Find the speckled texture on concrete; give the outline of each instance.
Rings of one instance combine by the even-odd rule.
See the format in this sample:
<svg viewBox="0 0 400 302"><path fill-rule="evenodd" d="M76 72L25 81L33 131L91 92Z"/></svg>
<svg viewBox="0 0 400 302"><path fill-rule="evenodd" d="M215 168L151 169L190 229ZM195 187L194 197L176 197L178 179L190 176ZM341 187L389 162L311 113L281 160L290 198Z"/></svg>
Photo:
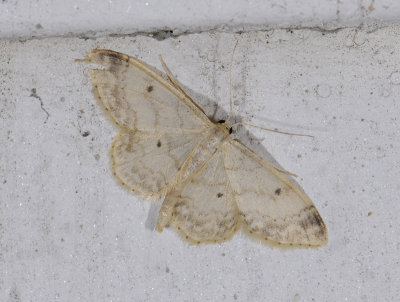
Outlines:
<svg viewBox="0 0 400 302"><path fill-rule="evenodd" d="M354 29L347 29L328 34L310 30L251 32L240 35L212 33L186 35L161 41L147 37L105 38L94 40L56 38L22 42L1 41L0 136L0 301L12 302L33 301L395 301L400 296L399 281L400 277L399 192L400 166L399 161L400 27L389 27L369 33ZM169 67L188 91L203 105L208 113L223 117L228 107L228 66L235 39L239 41L233 67L234 112L244 120L259 125L312 134L316 139L279 135L249 128L254 137L245 140L255 149L266 148L282 166L300 176L297 180L315 203L328 227L329 243L325 248L285 250L269 247L238 234L229 242L216 245L190 246L181 240L175 232L167 229L162 234L152 231L157 207L133 195L118 184L110 170L109 147L117 131L93 97L84 64L72 62L93 48L109 48L136 56L159 69L158 54L162 54Z"/></svg>

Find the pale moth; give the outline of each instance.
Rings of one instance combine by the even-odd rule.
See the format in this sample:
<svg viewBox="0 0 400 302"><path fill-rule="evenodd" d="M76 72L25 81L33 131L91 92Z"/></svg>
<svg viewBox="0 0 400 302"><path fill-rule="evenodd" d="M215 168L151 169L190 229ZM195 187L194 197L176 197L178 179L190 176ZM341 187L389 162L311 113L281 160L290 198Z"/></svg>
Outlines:
<svg viewBox="0 0 400 302"><path fill-rule="evenodd" d="M151 68L139 60L124 54L109 50L96 49L89 52L83 61L99 65L90 71L95 94L120 128L120 132L113 141L111 153L114 173L122 182L134 192L143 196L155 199L165 196L158 217L156 229L161 232L166 226L173 226L189 243L213 243L228 240L242 227L245 232L260 240L282 244L316 246L324 245L327 241L327 231L324 223L309 197L292 182L287 173L273 166L239 141L230 137L231 127L229 120L213 123L207 116L202 108L192 100L176 82L165 67L171 82L166 80Z"/></svg>

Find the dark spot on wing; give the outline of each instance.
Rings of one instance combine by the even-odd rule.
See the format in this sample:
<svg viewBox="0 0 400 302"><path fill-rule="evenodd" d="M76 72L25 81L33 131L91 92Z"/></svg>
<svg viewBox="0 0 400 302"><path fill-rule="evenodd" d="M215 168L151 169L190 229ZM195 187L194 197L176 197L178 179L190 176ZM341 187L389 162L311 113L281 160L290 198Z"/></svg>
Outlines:
<svg viewBox="0 0 400 302"><path fill-rule="evenodd" d="M281 188L277 188L275 191L275 195L279 196L281 193L282 189Z"/></svg>
<svg viewBox="0 0 400 302"><path fill-rule="evenodd" d="M162 145L161 141L159 140L158 139L157 146L158 147L160 148Z"/></svg>
<svg viewBox="0 0 400 302"><path fill-rule="evenodd" d="M219 198L220 198L225 194L222 193L218 193L217 196Z"/></svg>
<svg viewBox="0 0 400 302"><path fill-rule="evenodd" d="M117 66L120 66L121 62L121 58L117 55L113 53L109 53L111 54L108 54L108 58L110 63L110 68L112 67L114 70L112 70L112 72L114 71L115 72L115 68L116 70Z"/></svg>
<svg viewBox="0 0 400 302"><path fill-rule="evenodd" d="M149 93L153 91L154 89L155 88L151 85L150 84L147 88L147 92L149 92Z"/></svg>
<svg viewBox="0 0 400 302"><path fill-rule="evenodd" d="M304 216L303 217L301 223L305 229L310 228L314 226L317 226L321 233L321 235L323 235L325 228L325 226L320 216L314 206L310 206L305 208L302 210Z"/></svg>
<svg viewBox="0 0 400 302"><path fill-rule="evenodd" d="M232 134L233 132L232 126L230 129L229 127L229 134Z"/></svg>
<svg viewBox="0 0 400 302"><path fill-rule="evenodd" d="M225 123L225 120L220 120L217 122L221 124Z"/></svg>
<svg viewBox="0 0 400 302"><path fill-rule="evenodd" d="M318 213L313 213L313 215L310 215L310 220L311 224L318 225L320 227L324 226L324 224L321 217L320 217Z"/></svg>
<svg viewBox="0 0 400 302"><path fill-rule="evenodd" d="M107 55L111 58L116 61L127 61L126 57L122 54L113 52L108 52Z"/></svg>

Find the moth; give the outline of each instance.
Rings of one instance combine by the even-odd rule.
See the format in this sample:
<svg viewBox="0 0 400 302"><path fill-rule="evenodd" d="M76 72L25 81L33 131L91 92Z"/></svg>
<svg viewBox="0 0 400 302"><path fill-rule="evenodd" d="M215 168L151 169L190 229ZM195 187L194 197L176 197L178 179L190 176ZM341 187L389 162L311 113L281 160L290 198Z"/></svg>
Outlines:
<svg viewBox="0 0 400 302"><path fill-rule="evenodd" d="M112 50L94 49L88 53L84 61L98 66L90 70L94 93L119 127L120 131L113 141L111 153L114 173L122 182L136 194L153 199L165 197L159 213L156 229L161 232L167 226L173 226L185 240L191 243L214 243L228 240L241 228L248 234L260 240L282 244L317 246L327 244L327 229L321 217L309 197L292 182L287 173L277 168L258 155L238 140L231 138L232 127L227 120L215 123L208 118L203 109L169 76L170 81L165 79L149 66L137 59Z"/></svg>

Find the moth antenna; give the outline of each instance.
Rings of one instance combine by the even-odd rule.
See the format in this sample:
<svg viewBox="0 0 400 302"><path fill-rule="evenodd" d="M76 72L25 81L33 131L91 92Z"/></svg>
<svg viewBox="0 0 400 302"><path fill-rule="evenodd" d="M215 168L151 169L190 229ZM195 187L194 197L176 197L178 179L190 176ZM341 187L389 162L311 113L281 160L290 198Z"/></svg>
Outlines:
<svg viewBox="0 0 400 302"><path fill-rule="evenodd" d="M189 99L198 109L206 115L206 114L202 107L195 102L185 91L177 82L172 75L172 74L164 61L161 55L159 55L159 58L161 62L162 66L166 73L169 79L174 86L185 95L185 97Z"/></svg>
<svg viewBox="0 0 400 302"><path fill-rule="evenodd" d="M230 59L229 74L229 87L230 105L230 110L228 118L226 119L226 123L228 123L232 116L232 106L233 108L232 101L232 90L231 79L231 75L233 60L235 51L238 44L238 40L236 40L236 42L232 52L231 61Z"/></svg>
<svg viewBox="0 0 400 302"><path fill-rule="evenodd" d="M260 129L272 132L288 135L297 136L304 136L314 138L314 136L306 134L300 134L288 132L281 131L274 129L262 127L248 123L243 122L239 122L231 125L231 127L242 125L249 126Z"/></svg>

